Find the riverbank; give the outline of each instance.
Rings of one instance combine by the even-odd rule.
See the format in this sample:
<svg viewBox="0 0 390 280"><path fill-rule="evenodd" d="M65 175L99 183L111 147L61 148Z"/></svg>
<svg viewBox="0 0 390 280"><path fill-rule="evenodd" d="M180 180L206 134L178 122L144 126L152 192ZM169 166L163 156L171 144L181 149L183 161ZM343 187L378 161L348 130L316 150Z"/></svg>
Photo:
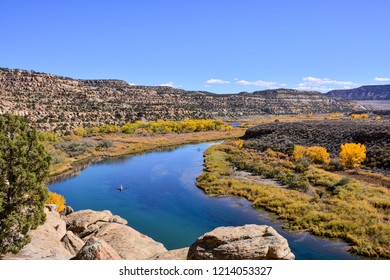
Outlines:
<svg viewBox="0 0 390 280"><path fill-rule="evenodd" d="M221 195L230 195L243 197L251 201L254 207L267 210L286 220L284 227L293 230L306 230L318 236L333 238L339 238L351 244L350 252L364 256L390 258L390 226L388 221L390 205L390 194L387 188L332 173L315 166L304 168L288 160L288 156L271 151L261 153L241 148L236 141L210 147L205 153L205 172L197 178L198 187L208 194ZM271 178L275 178L287 185L298 187L307 183L308 189L305 191L266 184L243 178L234 177L236 169Z"/></svg>
<svg viewBox="0 0 390 280"><path fill-rule="evenodd" d="M229 131L214 131L181 133L169 133L161 135L151 136L137 136L120 133L108 134L103 134L95 136L87 137L70 136L64 137L62 141L53 143L48 141L44 142L45 146L53 156L53 163L50 170L49 181L57 177L77 172L92 163L105 158L111 158L141 153L178 146L186 144L194 144L198 143L236 138L243 136L245 132L245 128L234 128Z"/></svg>

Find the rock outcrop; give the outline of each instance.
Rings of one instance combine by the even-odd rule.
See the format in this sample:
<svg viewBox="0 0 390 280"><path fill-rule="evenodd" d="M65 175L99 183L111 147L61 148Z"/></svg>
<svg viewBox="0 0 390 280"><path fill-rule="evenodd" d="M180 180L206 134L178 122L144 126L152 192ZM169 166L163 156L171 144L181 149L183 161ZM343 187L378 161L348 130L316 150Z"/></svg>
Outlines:
<svg viewBox="0 0 390 280"><path fill-rule="evenodd" d="M63 238L62 237L61 241L66 249L73 255L76 255L84 245L84 241L73 233L72 231L67 231Z"/></svg>
<svg viewBox="0 0 390 280"><path fill-rule="evenodd" d="M102 211L85 210L77 211L65 216L61 216L56 212L56 208L51 205L45 209L47 216L46 222L35 230L30 230L31 242L27 245L17 254L6 254L2 259L70 259L75 257L79 259L150 259L159 254L166 253L167 249L160 243L126 225L126 220L106 210Z"/></svg>
<svg viewBox="0 0 390 280"><path fill-rule="evenodd" d="M9 253L4 256L3 259L20 259L25 260L32 259L36 260L49 259L69 259L73 257L72 253L65 248L61 240L66 233L66 225L57 212L50 211L46 207L45 212L47 216L46 221L43 225L38 226L38 228L30 231L31 242L28 244L20 251L16 254Z"/></svg>
<svg viewBox="0 0 390 280"><path fill-rule="evenodd" d="M103 211L81 210L62 217L65 221L67 226L67 230L71 231L77 235L81 238L86 239L90 236L94 235L98 231L100 227L109 223L120 223L126 225L127 221L118 216L113 215L110 211L107 210Z"/></svg>
<svg viewBox="0 0 390 280"><path fill-rule="evenodd" d="M217 94L201 91L187 91L170 87L146 86L135 86L119 80L80 80L31 71L15 70L0 68L0 113L12 113L25 116L42 130L56 130L63 134L77 126L91 127L106 124L122 125L126 122L143 119L149 120L164 119L181 120L191 118L203 119L208 118L236 118L272 114L297 114L339 112L349 111L360 106L332 99L318 92L283 89L260 91L250 93L244 92L237 94Z"/></svg>
<svg viewBox="0 0 390 280"><path fill-rule="evenodd" d="M195 243L190 248L188 254L188 259L195 260L258 260L263 259L274 260L278 259L291 260L295 258L289 247L286 239L280 235L270 226L248 225L238 227L220 227L199 237Z"/></svg>
<svg viewBox="0 0 390 280"><path fill-rule="evenodd" d="M236 259L294 259L286 239L279 235L271 226L246 225L241 227L221 227L203 235L189 248L178 249L169 251L160 243L126 225L127 221L118 216L114 215L109 211L81 210L62 217L55 211L55 207L50 206L45 209L47 216L46 222L35 230L30 230L31 241L17 254L8 253L2 259L68 259L91 260L165 260L208 259L213 260Z"/></svg>
<svg viewBox="0 0 390 280"><path fill-rule="evenodd" d="M72 232L85 241L90 239L90 237L95 237L102 241L106 242L119 254L121 258L134 260L139 259L148 259L157 254L162 253L167 251L163 245L144 235L130 227L126 226L127 222L126 220L106 210L104 211L81 210L63 217L67 226L67 230Z"/></svg>
<svg viewBox="0 0 390 280"><path fill-rule="evenodd" d="M80 250L77 254L75 259L82 260L120 260L122 259L114 249L107 243L106 242L95 237L92 237L87 240L85 244Z"/></svg>
<svg viewBox="0 0 390 280"><path fill-rule="evenodd" d="M105 241L113 247L123 259L135 260L139 260L148 259L157 254L167 252L167 249L160 243L155 241L149 237L129 227L121 224L111 223L103 226L97 232L95 236L101 240Z"/></svg>
<svg viewBox="0 0 390 280"><path fill-rule="evenodd" d="M65 209L60 212L60 214L65 216L70 214L74 212L73 208L69 206L66 206Z"/></svg>

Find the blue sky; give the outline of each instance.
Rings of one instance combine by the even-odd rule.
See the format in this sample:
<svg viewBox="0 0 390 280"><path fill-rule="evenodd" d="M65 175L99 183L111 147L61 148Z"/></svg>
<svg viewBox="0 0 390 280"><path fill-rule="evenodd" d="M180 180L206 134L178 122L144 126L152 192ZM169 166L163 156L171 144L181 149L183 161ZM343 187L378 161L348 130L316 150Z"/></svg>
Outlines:
<svg viewBox="0 0 390 280"><path fill-rule="evenodd" d="M38 0L34 1L0 0L0 67L26 69L83 79L115 78L142 85L169 85L186 89L205 90L220 93L250 91L281 87L327 91L331 89L350 88L368 84L390 84L390 0L355 1L331 0L322 1L252 0L226 1L212 0L186 0L143 1L119 0L106 1L70 0Z"/></svg>

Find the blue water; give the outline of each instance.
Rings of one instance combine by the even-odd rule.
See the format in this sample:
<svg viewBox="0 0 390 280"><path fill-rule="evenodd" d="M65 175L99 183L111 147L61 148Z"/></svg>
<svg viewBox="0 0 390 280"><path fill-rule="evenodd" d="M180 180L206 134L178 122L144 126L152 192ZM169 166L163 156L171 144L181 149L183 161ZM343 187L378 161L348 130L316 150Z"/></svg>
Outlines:
<svg viewBox="0 0 390 280"><path fill-rule="evenodd" d="M212 144L203 142L203 144L187 145L171 150L147 153L145 154L109 160L91 165L76 176L48 186L50 190L64 195L68 204L76 210L84 209L103 210L108 209L113 213L125 218L130 226L160 242L168 249L174 249L190 246L199 236L219 226L234 226L248 224L265 224L273 226L281 234L288 239L291 248L297 259L352 259L356 258L346 252L347 247L344 243L315 238L309 234L298 234L285 231L281 228L281 222L274 220L265 212L254 209L248 201L240 198L222 197L211 197L204 194L195 184L195 178L203 171L203 152ZM117 189L121 184L125 188L122 192Z"/></svg>
<svg viewBox="0 0 390 280"><path fill-rule="evenodd" d="M230 125L234 127L236 127L240 126L241 123L239 122L229 122Z"/></svg>

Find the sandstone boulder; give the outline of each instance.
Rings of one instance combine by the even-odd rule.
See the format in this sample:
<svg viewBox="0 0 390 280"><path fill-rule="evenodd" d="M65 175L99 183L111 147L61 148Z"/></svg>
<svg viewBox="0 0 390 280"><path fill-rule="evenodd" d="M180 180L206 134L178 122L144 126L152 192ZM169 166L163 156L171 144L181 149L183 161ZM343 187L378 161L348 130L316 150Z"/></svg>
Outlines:
<svg viewBox="0 0 390 280"><path fill-rule="evenodd" d="M53 228L57 234L58 238L61 239L66 233L66 224L61 218L60 220L60 215L56 210L52 211L45 210L46 216L46 220L44 226L49 228Z"/></svg>
<svg viewBox="0 0 390 280"><path fill-rule="evenodd" d="M166 248L160 243L155 241L149 237L137 231L132 228L122 224L114 223L109 223L102 226L96 234L95 236L101 240L106 241L123 259L132 260L145 259L149 259L158 254L162 253L167 252Z"/></svg>
<svg viewBox="0 0 390 280"><path fill-rule="evenodd" d="M84 245L85 244L83 240L77 236L71 231L67 231L63 238L62 237L61 241L64 246L72 255L76 255Z"/></svg>
<svg viewBox="0 0 390 280"><path fill-rule="evenodd" d="M57 211L58 207L56 204L46 204L45 207L46 208L50 211L48 212L53 212Z"/></svg>
<svg viewBox="0 0 390 280"><path fill-rule="evenodd" d="M85 244L77 254L75 259L82 260L121 260L121 258L113 248L108 244L106 242L95 237L90 237Z"/></svg>
<svg viewBox="0 0 390 280"><path fill-rule="evenodd" d="M76 212L75 212L65 216L63 218L65 221L67 226L67 230L71 231L77 235L82 238L91 235L97 231L100 227L106 223L111 223L113 222L123 224L127 224L126 220L121 218L118 216L114 216L111 212L106 210L104 211L81 210Z"/></svg>
<svg viewBox="0 0 390 280"><path fill-rule="evenodd" d="M70 214L73 213L74 213L74 211L72 207L70 206L66 206L65 209L60 212L60 214L65 216Z"/></svg>
<svg viewBox="0 0 390 280"><path fill-rule="evenodd" d="M187 258L194 260L251 260L268 259L273 260L278 259L291 260L295 258L289 247L287 240L275 231L272 227L263 225L247 225L235 227L220 227L199 237L195 243L190 247Z"/></svg>

